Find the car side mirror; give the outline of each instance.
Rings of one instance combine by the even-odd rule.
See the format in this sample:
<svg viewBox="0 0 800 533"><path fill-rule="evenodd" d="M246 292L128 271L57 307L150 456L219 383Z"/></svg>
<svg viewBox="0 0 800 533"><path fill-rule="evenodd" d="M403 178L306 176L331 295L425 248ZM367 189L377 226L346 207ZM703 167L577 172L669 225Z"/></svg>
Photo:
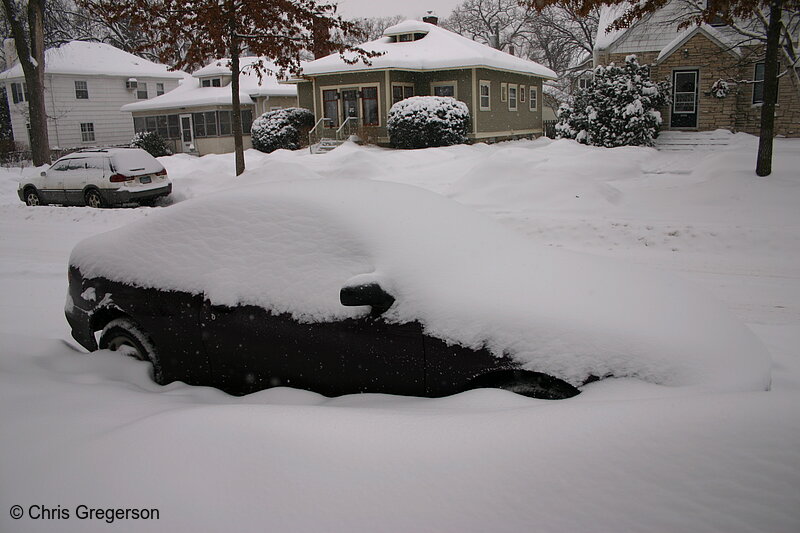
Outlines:
<svg viewBox="0 0 800 533"><path fill-rule="evenodd" d="M45 177L47 176L47 172L45 171L41 171L40 175L41 177Z"/></svg>
<svg viewBox="0 0 800 533"><path fill-rule="evenodd" d="M384 313L393 305L395 298L389 294L376 282L367 283L343 287L340 292L340 301L343 306L362 306L366 305L371 306L373 315L378 315Z"/></svg>

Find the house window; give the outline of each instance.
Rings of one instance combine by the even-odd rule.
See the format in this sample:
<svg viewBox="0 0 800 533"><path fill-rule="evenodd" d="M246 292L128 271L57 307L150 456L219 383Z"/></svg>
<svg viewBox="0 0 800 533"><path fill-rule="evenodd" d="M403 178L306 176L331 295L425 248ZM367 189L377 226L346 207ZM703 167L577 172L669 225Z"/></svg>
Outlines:
<svg viewBox="0 0 800 533"><path fill-rule="evenodd" d="M764 87L765 65L764 63L757 63L755 66L752 103L755 104L760 104L764 102Z"/></svg>
<svg viewBox="0 0 800 533"><path fill-rule="evenodd" d="M330 119L325 121L325 125L331 128L336 128L339 124L339 93L334 89L329 89L322 92L322 109L326 119Z"/></svg>
<svg viewBox="0 0 800 533"><path fill-rule="evenodd" d="M480 111L491 111L491 106L490 104L491 100L491 81L479 81Z"/></svg>
<svg viewBox="0 0 800 533"><path fill-rule="evenodd" d="M12 83L11 86L12 97L13 103L20 103L28 100L28 92L26 83Z"/></svg>
<svg viewBox="0 0 800 533"><path fill-rule="evenodd" d="M164 87L164 83L156 83L156 96L159 96L164 94L165 92Z"/></svg>
<svg viewBox="0 0 800 533"><path fill-rule="evenodd" d="M179 119L179 115L167 115L168 123L168 139L179 139L181 135L180 128Z"/></svg>
<svg viewBox="0 0 800 533"><path fill-rule="evenodd" d="M192 120L194 127L194 136L197 138L202 137L206 137L205 120L204 113L192 113Z"/></svg>
<svg viewBox="0 0 800 533"><path fill-rule="evenodd" d="M398 41L401 42L410 42L414 40L414 35L412 34L402 34L398 36Z"/></svg>
<svg viewBox="0 0 800 533"><path fill-rule="evenodd" d="M135 133L138 133L146 131L145 121L145 117L134 117L133 119L134 125L134 129Z"/></svg>
<svg viewBox="0 0 800 533"><path fill-rule="evenodd" d="M147 83L143 82L139 82L137 85L137 99L148 99Z"/></svg>
<svg viewBox="0 0 800 533"><path fill-rule="evenodd" d="M433 92L433 96L446 97L456 97L456 87L455 82L451 81L449 82L439 82L432 84Z"/></svg>
<svg viewBox="0 0 800 533"><path fill-rule="evenodd" d="M168 121L166 115L161 115L157 117L157 134L163 138L163 139L167 139L169 134L168 127Z"/></svg>
<svg viewBox="0 0 800 533"><path fill-rule="evenodd" d="M219 133L221 135L232 135L231 113L230 111L218 111Z"/></svg>
<svg viewBox="0 0 800 533"><path fill-rule="evenodd" d="M93 123L80 123L82 142L94 142L95 140L94 126Z"/></svg>
<svg viewBox="0 0 800 533"><path fill-rule="evenodd" d="M206 78L201 81L201 86L204 87L220 87L221 85L221 78Z"/></svg>
<svg viewBox="0 0 800 533"><path fill-rule="evenodd" d="M404 85L394 84L392 87L392 105L407 98L414 96L414 85Z"/></svg>
<svg viewBox="0 0 800 533"><path fill-rule="evenodd" d="M508 96L508 84L504 82L502 83L501 84L501 102L507 102Z"/></svg>
<svg viewBox="0 0 800 533"><path fill-rule="evenodd" d="M529 89L529 111L536 111L538 107L538 87L530 86Z"/></svg>
<svg viewBox="0 0 800 533"><path fill-rule="evenodd" d="M241 119L243 134L251 134L251 128L253 121L253 114L251 109L246 109L241 111Z"/></svg>
<svg viewBox="0 0 800 533"><path fill-rule="evenodd" d="M526 100L526 86L524 85L520 85L519 90L519 102L523 104Z"/></svg>
<svg viewBox="0 0 800 533"><path fill-rule="evenodd" d="M577 79L577 87L582 90L584 90L588 89L590 83L590 79L588 78L582 77Z"/></svg>
<svg viewBox="0 0 800 533"><path fill-rule="evenodd" d="M361 92L362 100L363 125L368 125L375 126L379 125L378 110L378 91L377 87L364 87Z"/></svg>
<svg viewBox="0 0 800 533"><path fill-rule="evenodd" d="M207 136L217 136L217 128L216 111L204 112L205 118L205 127Z"/></svg>
<svg viewBox="0 0 800 533"><path fill-rule="evenodd" d="M76 99L89 99L88 86L86 81L76 80L74 82Z"/></svg>
<svg viewBox="0 0 800 533"><path fill-rule="evenodd" d="M508 111L517 111L517 94L518 88L516 84L508 84Z"/></svg>

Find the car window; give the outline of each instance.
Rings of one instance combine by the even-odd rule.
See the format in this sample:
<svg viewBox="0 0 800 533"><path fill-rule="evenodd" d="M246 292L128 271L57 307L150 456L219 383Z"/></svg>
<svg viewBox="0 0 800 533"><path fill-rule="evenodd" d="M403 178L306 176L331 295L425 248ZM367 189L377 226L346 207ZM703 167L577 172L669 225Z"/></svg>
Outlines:
<svg viewBox="0 0 800 533"><path fill-rule="evenodd" d="M60 161L55 163L51 168L50 170L53 171L65 171L69 170L70 162L70 160L63 160L65 161Z"/></svg>
<svg viewBox="0 0 800 533"><path fill-rule="evenodd" d="M95 170L99 170L101 171L106 170L108 166L107 163L108 160L105 158L87 158L85 160L86 168Z"/></svg>

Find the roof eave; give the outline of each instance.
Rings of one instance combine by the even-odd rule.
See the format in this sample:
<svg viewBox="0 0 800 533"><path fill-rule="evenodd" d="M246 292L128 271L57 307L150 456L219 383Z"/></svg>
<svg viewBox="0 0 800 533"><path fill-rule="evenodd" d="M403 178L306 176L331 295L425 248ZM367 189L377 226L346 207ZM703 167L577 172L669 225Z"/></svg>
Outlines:
<svg viewBox="0 0 800 533"><path fill-rule="evenodd" d="M370 67L355 69L342 68L341 70L333 70L324 72L312 73L304 73L304 79L287 80L286 83L297 83L311 80L306 78L318 76L342 74L349 74L363 72L372 72L388 70L396 70L416 72L432 72L444 70L464 70L476 68L482 68L491 70L507 72L539 77L548 80L558 80L557 76L551 76L540 73L534 73L527 71L497 67L479 64L473 65L464 65L448 67L430 68L415 68L399 66L375 67Z"/></svg>

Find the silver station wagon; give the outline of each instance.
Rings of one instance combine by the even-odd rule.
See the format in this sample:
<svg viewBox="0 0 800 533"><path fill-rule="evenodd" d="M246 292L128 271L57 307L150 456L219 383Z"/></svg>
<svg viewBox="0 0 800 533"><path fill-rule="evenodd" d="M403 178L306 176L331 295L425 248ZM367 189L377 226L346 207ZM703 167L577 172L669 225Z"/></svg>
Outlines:
<svg viewBox="0 0 800 533"><path fill-rule="evenodd" d="M136 148L98 148L71 153L59 159L48 169L37 176L29 177L19 183L18 196L29 206L52 204L71 205L84 205L96 208L135 203L142 205L151 205L157 198L169 195L172 189L172 184L164 167L146 151Z"/></svg>

